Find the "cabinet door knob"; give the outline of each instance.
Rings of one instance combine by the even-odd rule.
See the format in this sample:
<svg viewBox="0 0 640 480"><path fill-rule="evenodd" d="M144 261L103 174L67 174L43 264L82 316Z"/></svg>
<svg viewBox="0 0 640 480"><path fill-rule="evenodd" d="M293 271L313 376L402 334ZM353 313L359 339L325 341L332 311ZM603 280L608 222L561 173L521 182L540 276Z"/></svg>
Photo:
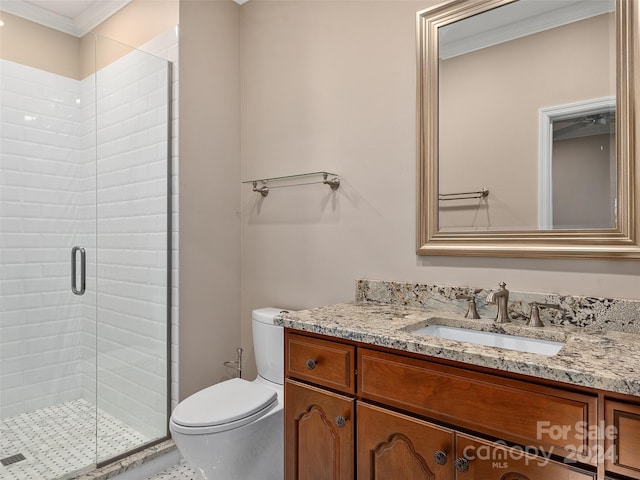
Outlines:
<svg viewBox="0 0 640 480"><path fill-rule="evenodd" d="M455 460L455 467L457 471L462 472L467 472L469 469L469 463L467 459L460 457Z"/></svg>
<svg viewBox="0 0 640 480"><path fill-rule="evenodd" d="M344 427L347 421L347 418L343 416L338 416L335 418L335 422L336 426L340 427Z"/></svg>
<svg viewBox="0 0 640 480"><path fill-rule="evenodd" d="M311 359L308 359L306 362L306 368L310 370L311 370L315 369L317 362Z"/></svg>
<svg viewBox="0 0 640 480"><path fill-rule="evenodd" d="M445 451L440 450L435 452L434 452L433 456L435 463L439 465L443 465L446 464L447 460L447 455Z"/></svg>

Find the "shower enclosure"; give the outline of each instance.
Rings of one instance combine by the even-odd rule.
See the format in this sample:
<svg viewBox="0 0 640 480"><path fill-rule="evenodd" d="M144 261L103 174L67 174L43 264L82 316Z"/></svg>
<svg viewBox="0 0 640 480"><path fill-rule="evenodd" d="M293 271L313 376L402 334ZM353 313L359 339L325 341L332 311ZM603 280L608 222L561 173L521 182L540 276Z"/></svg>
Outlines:
<svg viewBox="0 0 640 480"><path fill-rule="evenodd" d="M165 60L102 37L92 37L89 55L83 59L81 78L71 78L0 58L0 480L67 478L167 437L167 425L170 402L170 229L170 64Z"/></svg>

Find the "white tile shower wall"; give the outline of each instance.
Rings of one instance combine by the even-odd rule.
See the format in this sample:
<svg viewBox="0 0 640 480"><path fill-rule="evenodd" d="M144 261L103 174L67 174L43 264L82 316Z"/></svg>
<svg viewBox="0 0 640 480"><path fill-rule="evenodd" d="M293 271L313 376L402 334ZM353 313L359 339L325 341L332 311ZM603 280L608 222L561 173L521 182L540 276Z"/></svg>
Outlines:
<svg viewBox="0 0 640 480"><path fill-rule="evenodd" d="M151 438L163 436L166 430L166 352L167 274L166 229L168 220L167 209L167 106L168 92L166 62L143 52L133 51L98 72L96 76L97 94L97 321L97 396L98 406Z"/></svg>
<svg viewBox="0 0 640 480"><path fill-rule="evenodd" d="M83 352L80 370L82 398L96 405L96 332L97 328L96 315L96 291L97 287L96 276L96 160L97 149L96 142L96 94L95 75L79 82L80 94L80 106L82 122L80 133L81 154L83 159L83 176L86 180L81 212L79 212L79 220L84 226L83 230L88 234L86 241L88 247L87 264L87 289L79 315L81 320L80 327L80 346Z"/></svg>
<svg viewBox="0 0 640 480"><path fill-rule="evenodd" d="M83 353L79 340L84 298L70 293L70 251L72 246L84 244L86 239L86 224L77 220L85 209L86 178L81 167L79 89L77 81L0 59L1 76L0 205L0 385L0 416L6 417L80 397L79 361Z"/></svg>
<svg viewBox="0 0 640 480"><path fill-rule="evenodd" d="M156 319L162 312L158 291L164 280L150 262L166 260L154 250L162 244L158 230L162 223L157 195L164 190L158 183L158 149L145 148L153 145L160 132L145 128L153 101L163 94L151 94L159 78L138 81L137 103L142 109L138 120L128 104L129 118L117 118L102 105L106 120L98 137L107 140L114 130L108 128L120 121L134 140L105 142L99 149L102 156L98 211L106 215L100 222L100 231L107 234L99 247L105 250L99 261L111 261L102 267L104 295L96 299L95 250L96 216L95 168L96 148L95 76L80 82L2 61L2 155L0 176L2 200L0 238L2 266L0 352L1 376L0 415L10 416L46 405L80 397L96 402L96 300L100 309L100 328L105 337L100 346L100 404L150 436L161 434L158 425L164 426L164 376L166 365L148 352L160 353L159 340L166 332L147 316L144 327L132 327L135 313L146 303L152 306ZM177 360L178 204L177 101L177 30L172 30L149 44L145 50L174 62L173 92L172 225L173 249L172 304L173 322L172 349ZM69 248L75 244L87 247L87 293L81 298L69 293ZM173 403L177 403L177 361L173 362ZM131 298L132 287L141 289L145 299L141 302ZM156 403L158 413L149 415L148 401ZM134 150L133 156L116 158L119 152ZM114 254L115 247L127 249L119 256ZM117 163L123 158L133 161L128 165ZM126 76L120 76L121 87L126 87ZM36 102L32 110L24 110L29 102ZM112 182L126 180L120 188ZM131 196L145 193L149 199ZM36 104L40 94L45 105ZM64 171L74 168L71 177Z"/></svg>
<svg viewBox="0 0 640 480"><path fill-rule="evenodd" d="M171 404L173 410L178 402L178 325L179 321L178 302L178 292L179 278L178 274L179 256L179 250L178 235L179 231L178 168L178 140L179 87L178 73L179 57L178 26L176 26L143 45L139 49L171 62L172 74L172 133L171 137L172 145L172 157L171 161L172 177L172 262L172 273L171 318L172 322L171 331L171 347L172 351L171 378L172 382L171 391Z"/></svg>

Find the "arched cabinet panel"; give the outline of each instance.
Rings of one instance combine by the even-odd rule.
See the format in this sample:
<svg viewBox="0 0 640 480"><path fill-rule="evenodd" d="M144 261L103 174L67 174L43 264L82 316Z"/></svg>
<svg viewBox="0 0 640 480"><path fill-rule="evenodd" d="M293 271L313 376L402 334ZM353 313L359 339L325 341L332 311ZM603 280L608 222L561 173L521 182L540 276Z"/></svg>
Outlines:
<svg viewBox="0 0 640 480"><path fill-rule="evenodd" d="M453 432L414 418L364 403L358 402L357 409L358 424L357 428L358 448L358 480L381 480L400 477L404 480L448 480L453 478L453 470L451 466L453 461Z"/></svg>
<svg viewBox="0 0 640 480"><path fill-rule="evenodd" d="M354 425L354 399L293 381L288 379L285 385L285 462L286 478L300 480L352 480L354 475Z"/></svg>

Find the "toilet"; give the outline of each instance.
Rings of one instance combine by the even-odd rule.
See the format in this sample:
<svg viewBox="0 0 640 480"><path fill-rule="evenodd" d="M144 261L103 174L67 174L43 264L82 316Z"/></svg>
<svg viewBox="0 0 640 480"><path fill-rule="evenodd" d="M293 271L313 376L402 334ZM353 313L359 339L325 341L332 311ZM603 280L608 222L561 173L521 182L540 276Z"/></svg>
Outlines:
<svg viewBox="0 0 640 480"><path fill-rule="evenodd" d="M177 448L192 468L196 469L207 480L283 480L283 404L283 327L274 325L274 317L283 310L275 308L263 308L252 311L252 329L258 376L252 381L236 378L205 388L180 402L174 410L169 423L171 433Z"/></svg>

